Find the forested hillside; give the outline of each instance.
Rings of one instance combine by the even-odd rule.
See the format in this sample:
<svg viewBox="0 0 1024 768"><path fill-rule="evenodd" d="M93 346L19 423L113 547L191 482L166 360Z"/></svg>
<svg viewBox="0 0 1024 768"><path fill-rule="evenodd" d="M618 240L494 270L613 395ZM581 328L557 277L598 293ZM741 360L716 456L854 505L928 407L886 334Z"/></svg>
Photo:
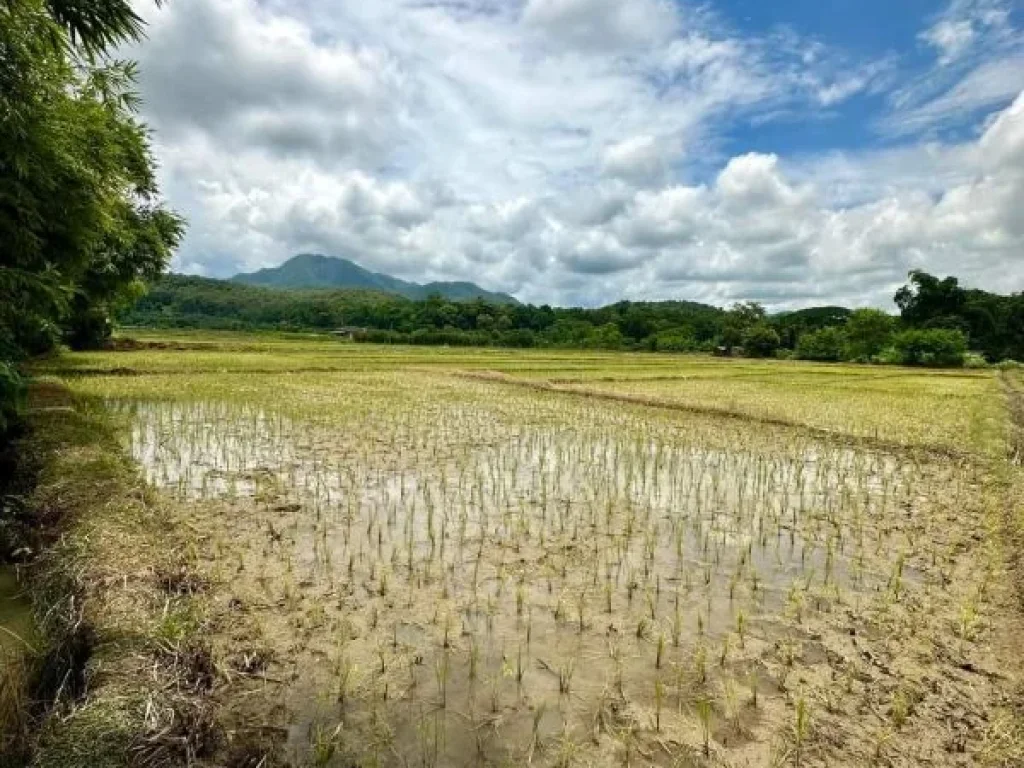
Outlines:
<svg viewBox="0 0 1024 768"><path fill-rule="evenodd" d="M694 349L712 342L722 327L723 310L703 304L681 301L646 303L622 302L598 309L562 308L517 304L499 304L480 300L454 301L434 295L420 302L381 292L322 290L278 290L203 278L170 275L160 280L122 319L124 323L134 325L216 328L332 329L352 325L366 330L362 338L379 341L522 346L545 344L564 346L619 348L643 342L653 348Z"/></svg>
<svg viewBox="0 0 1024 768"><path fill-rule="evenodd" d="M619 302L597 309L490 303L482 300L454 301L435 295L421 301L373 291L281 290L203 278L172 275L162 278L121 320L128 325L234 329L329 330L352 327L357 341L453 345L546 346L683 352L706 351L753 356L791 356L824 361L850 360L955 366L964 363L1024 358L1024 296L1004 296L961 288L955 278L940 279L917 271L894 298L902 316L893 316L879 310L825 306L769 315L758 303L737 304L728 310L688 301Z"/></svg>
<svg viewBox="0 0 1024 768"><path fill-rule="evenodd" d="M235 275L231 281L245 284L279 288L361 289L391 293L413 299L424 299L434 294L453 300L464 300L478 298L497 303L516 303L515 299L507 294L487 291L474 283L462 281L445 281L422 284L402 280L386 274L368 270L347 259L316 254L299 254L276 267Z"/></svg>

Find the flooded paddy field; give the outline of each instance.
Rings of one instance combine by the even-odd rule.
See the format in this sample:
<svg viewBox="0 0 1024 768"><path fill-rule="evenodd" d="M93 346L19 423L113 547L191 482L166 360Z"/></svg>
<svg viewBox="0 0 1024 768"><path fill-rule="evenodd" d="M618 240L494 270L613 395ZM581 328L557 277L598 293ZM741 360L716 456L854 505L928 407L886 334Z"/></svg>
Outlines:
<svg viewBox="0 0 1024 768"><path fill-rule="evenodd" d="M995 378L870 369L641 356L378 349L323 343L261 349L236 354L220 349L151 349L77 357L60 374L77 395L115 418L123 448L191 542L163 572L165 637L194 632L212 661L209 693L225 736L222 753L243 764L429 766L510 765L1006 765L1015 679L1001 617L1013 598L997 530L1005 499L1005 414Z"/></svg>

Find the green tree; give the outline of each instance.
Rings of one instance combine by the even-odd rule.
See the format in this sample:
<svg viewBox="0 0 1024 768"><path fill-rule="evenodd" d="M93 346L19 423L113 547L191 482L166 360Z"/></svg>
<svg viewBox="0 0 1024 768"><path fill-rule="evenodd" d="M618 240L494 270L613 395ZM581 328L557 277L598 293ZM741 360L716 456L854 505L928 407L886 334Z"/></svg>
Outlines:
<svg viewBox="0 0 1024 768"><path fill-rule="evenodd" d="M743 351L746 356L753 357L771 357L780 346L780 337L777 331L765 322L760 322L748 327L744 332L742 338Z"/></svg>
<svg viewBox="0 0 1024 768"><path fill-rule="evenodd" d="M837 327L827 327L819 330L805 333L798 340L795 351L798 358L802 359L831 362L843 361L848 344L847 336L842 329Z"/></svg>
<svg viewBox="0 0 1024 768"><path fill-rule="evenodd" d="M922 326L939 318L959 316L967 300L967 292L959 286L957 278L951 277L940 279L920 270L914 270L909 273L909 283L897 291L894 300L901 312L902 319L910 326Z"/></svg>
<svg viewBox="0 0 1024 768"><path fill-rule="evenodd" d="M772 325L779 333L783 347L795 349L799 340L804 334L830 327L841 327L845 325L850 314L850 310L840 306L818 306L798 310L780 313L771 317L770 321Z"/></svg>
<svg viewBox="0 0 1024 768"><path fill-rule="evenodd" d="M690 352L696 350L698 346L693 329L687 326L683 326L666 330L658 333L654 337L653 349L657 351L672 352Z"/></svg>
<svg viewBox="0 0 1024 768"><path fill-rule="evenodd" d="M893 339L893 347L899 355L899 360L902 364L909 365L938 366L945 367L962 365L967 351L967 340L962 331L954 329L934 329L910 329L897 334Z"/></svg>
<svg viewBox="0 0 1024 768"><path fill-rule="evenodd" d="M55 344L64 329L75 343L96 344L109 332L109 314L119 302L137 294L138 284L162 272L183 231L183 221L160 204L146 127L134 115L139 101L133 92L134 64L105 57L106 48L141 36L142 23L127 0L0 0L0 240L5 246L0 272L0 355L8 362Z"/></svg>
<svg viewBox="0 0 1024 768"><path fill-rule="evenodd" d="M846 359L864 362L870 361L890 344L896 325L896 318L880 310L866 308L853 311L847 321L845 328L845 335L847 340Z"/></svg>
<svg viewBox="0 0 1024 768"><path fill-rule="evenodd" d="M722 322L721 343L729 349L741 345L745 334L751 327L763 323L766 317L765 307L756 302L744 302L742 303L735 303L725 315Z"/></svg>
<svg viewBox="0 0 1024 768"><path fill-rule="evenodd" d="M612 323L607 323L593 329L585 341L585 346L592 348L609 349L618 349L622 347L624 342L624 337L616 324Z"/></svg>

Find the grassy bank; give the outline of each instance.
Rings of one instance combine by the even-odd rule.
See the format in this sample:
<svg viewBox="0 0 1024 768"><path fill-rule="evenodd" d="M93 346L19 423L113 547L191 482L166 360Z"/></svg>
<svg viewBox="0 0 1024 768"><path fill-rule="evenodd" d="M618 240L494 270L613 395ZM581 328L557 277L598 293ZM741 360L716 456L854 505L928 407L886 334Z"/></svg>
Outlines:
<svg viewBox="0 0 1024 768"><path fill-rule="evenodd" d="M212 667L199 639L204 619L203 599L187 569L188 542L171 523L164 503L148 492L131 462L122 453L111 418L87 399L76 399L55 383L37 382L31 390L27 431L17 446L20 476L32 479L21 502L22 522L32 526L24 542L42 551L25 571L39 626L40 648L28 661L19 685L18 717L9 720L8 764L47 766L177 765L209 751L217 739L203 694L212 679Z"/></svg>
<svg viewBox="0 0 1024 768"><path fill-rule="evenodd" d="M1008 434L1008 487L1006 513L1008 534L1007 539L1020 605L1024 610L1024 375L1017 371L1004 371L1000 377L1006 396L1009 415Z"/></svg>

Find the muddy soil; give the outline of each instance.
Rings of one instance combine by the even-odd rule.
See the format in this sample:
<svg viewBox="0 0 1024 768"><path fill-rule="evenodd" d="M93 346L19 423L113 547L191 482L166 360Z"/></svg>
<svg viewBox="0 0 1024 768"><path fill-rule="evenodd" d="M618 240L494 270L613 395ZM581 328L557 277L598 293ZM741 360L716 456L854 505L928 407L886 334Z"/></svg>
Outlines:
<svg viewBox="0 0 1024 768"><path fill-rule="evenodd" d="M493 765L946 765L1011 764L1014 746L1005 740L1006 693L1015 683L990 639L1006 602L1004 565L989 545L991 477L981 463L844 445L763 425L748 425L740 439L721 426L669 414L627 429L599 406L582 405L584 418L566 419L559 401L546 410L516 425L464 404L426 418L397 414L367 431L291 421L270 412L220 403L117 405L134 419L127 445L153 484L180 500L182 519L197 532L197 549L183 567L201 573L217 617L210 638L223 671L214 688L230 737L227 750L261 750L296 764Z"/></svg>

